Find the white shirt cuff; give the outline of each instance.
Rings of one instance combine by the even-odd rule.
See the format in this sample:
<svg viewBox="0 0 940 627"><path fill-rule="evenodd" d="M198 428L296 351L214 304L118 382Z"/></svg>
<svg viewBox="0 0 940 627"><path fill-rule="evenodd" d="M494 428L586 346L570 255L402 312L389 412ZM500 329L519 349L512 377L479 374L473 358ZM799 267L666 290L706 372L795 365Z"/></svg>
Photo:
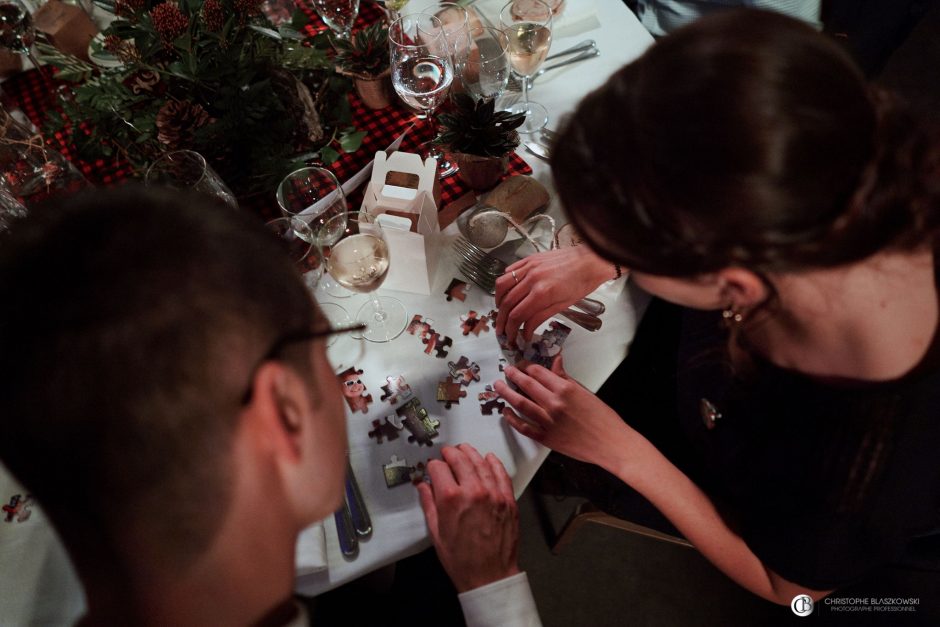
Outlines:
<svg viewBox="0 0 940 627"><path fill-rule="evenodd" d="M525 571L457 595L461 604L467 627L541 627L541 623Z"/></svg>

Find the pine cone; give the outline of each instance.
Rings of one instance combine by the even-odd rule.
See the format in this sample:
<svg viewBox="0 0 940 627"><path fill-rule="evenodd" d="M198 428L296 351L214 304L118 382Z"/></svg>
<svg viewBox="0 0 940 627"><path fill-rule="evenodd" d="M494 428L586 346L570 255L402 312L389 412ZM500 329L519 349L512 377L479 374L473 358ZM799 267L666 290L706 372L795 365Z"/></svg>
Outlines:
<svg viewBox="0 0 940 627"><path fill-rule="evenodd" d="M158 140L172 150L192 147L195 131L211 121L209 114L201 105L187 101L178 101L170 100L163 105L156 116L156 124L158 132Z"/></svg>

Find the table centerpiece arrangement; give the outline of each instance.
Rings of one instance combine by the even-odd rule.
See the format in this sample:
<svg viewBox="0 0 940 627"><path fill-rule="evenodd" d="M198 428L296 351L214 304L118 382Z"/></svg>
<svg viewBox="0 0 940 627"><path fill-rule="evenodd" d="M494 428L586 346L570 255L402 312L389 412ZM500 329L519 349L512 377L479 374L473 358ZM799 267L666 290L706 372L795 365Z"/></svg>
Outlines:
<svg viewBox="0 0 940 627"><path fill-rule="evenodd" d="M357 92L365 105L372 109L382 109L392 104L392 90L390 76L390 60L387 25L379 21L360 31L348 39L337 38L332 42L336 52L335 62L339 73L350 77L354 80Z"/></svg>
<svg viewBox="0 0 940 627"><path fill-rule="evenodd" d="M185 149L201 152L239 197L272 190L281 176L313 159L331 163L341 151L356 151L365 135L351 126L351 110L346 96L352 87L350 80L335 73L330 42L325 34L307 38L302 32L308 17L298 11L291 22L275 28L261 13L262 0L116 0L116 19L103 33L95 58L109 57L108 67L97 67L55 49L43 48L44 59L58 69L57 78L67 83L59 95L61 111L48 110L45 130L68 136L77 155L84 159L124 159L139 173L164 152Z"/></svg>
<svg viewBox="0 0 940 627"><path fill-rule="evenodd" d="M476 99L467 94L453 94L452 99L453 106L446 112L439 114L440 132L434 142L448 150L459 167L458 174L462 181L476 191L486 190L496 184L508 168L509 156L519 144L520 140L517 130L525 121L525 114L496 110L495 99Z"/></svg>

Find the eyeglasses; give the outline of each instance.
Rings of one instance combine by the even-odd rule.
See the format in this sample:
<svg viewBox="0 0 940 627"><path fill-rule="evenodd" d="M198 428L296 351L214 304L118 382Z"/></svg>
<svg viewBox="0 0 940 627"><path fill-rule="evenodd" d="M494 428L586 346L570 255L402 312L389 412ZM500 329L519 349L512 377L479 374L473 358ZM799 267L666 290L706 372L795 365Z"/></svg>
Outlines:
<svg viewBox="0 0 940 627"><path fill-rule="evenodd" d="M246 406L251 402L253 391L253 382L259 368L265 363L276 359L285 348L292 344L310 341L335 335L364 330L367 326L362 323L356 323L347 326L317 330L308 330L289 332L277 338L252 369L245 391L241 398L241 405Z"/></svg>

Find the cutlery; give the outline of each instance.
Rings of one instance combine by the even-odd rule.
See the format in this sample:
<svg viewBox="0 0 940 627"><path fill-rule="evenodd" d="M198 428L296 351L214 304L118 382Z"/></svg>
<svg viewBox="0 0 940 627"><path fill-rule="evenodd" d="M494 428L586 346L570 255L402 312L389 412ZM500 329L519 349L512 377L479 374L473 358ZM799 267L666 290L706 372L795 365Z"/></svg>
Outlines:
<svg viewBox="0 0 940 627"><path fill-rule="evenodd" d="M585 51L572 58L549 65L542 68L528 78L528 86L531 89L536 79L543 75L546 72L583 61L600 55L600 51L595 47L589 48ZM522 86L521 79L513 73L506 87L508 91L522 91Z"/></svg>
<svg viewBox="0 0 940 627"><path fill-rule="evenodd" d="M339 544L342 554L347 557L354 557L358 552L358 540L356 532L352 522L352 517L349 506L344 497L343 505L334 513L334 520L336 525Z"/></svg>
<svg viewBox="0 0 940 627"><path fill-rule="evenodd" d="M345 486L345 499L350 511L352 525L358 536L363 537L370 535L372 531L372 526L370 517L357 481L350 463L347 457L346 483Z"/></svg>
<svg viewBox="0 0 940 627"><path fill-rule="evenodd" d="M458 237L454 244L454 248L459 257L458 266L462 274L490 294L495 294L495 280L504 273L506 266L505 262L489 255L462 237ZM574 305L580 310L569 308L558 313L562 316L592 332L601 328L602 320L597 316L605 310L604 304L593 299L583 299Z"/></svg>
<svg viewBox="0 0 940 627"><path fill-rule="evenodd" d="M523 142L523 145L526 151L536 157L546 162L550 162L550 151L547 147L531 142Z"/></svg>

